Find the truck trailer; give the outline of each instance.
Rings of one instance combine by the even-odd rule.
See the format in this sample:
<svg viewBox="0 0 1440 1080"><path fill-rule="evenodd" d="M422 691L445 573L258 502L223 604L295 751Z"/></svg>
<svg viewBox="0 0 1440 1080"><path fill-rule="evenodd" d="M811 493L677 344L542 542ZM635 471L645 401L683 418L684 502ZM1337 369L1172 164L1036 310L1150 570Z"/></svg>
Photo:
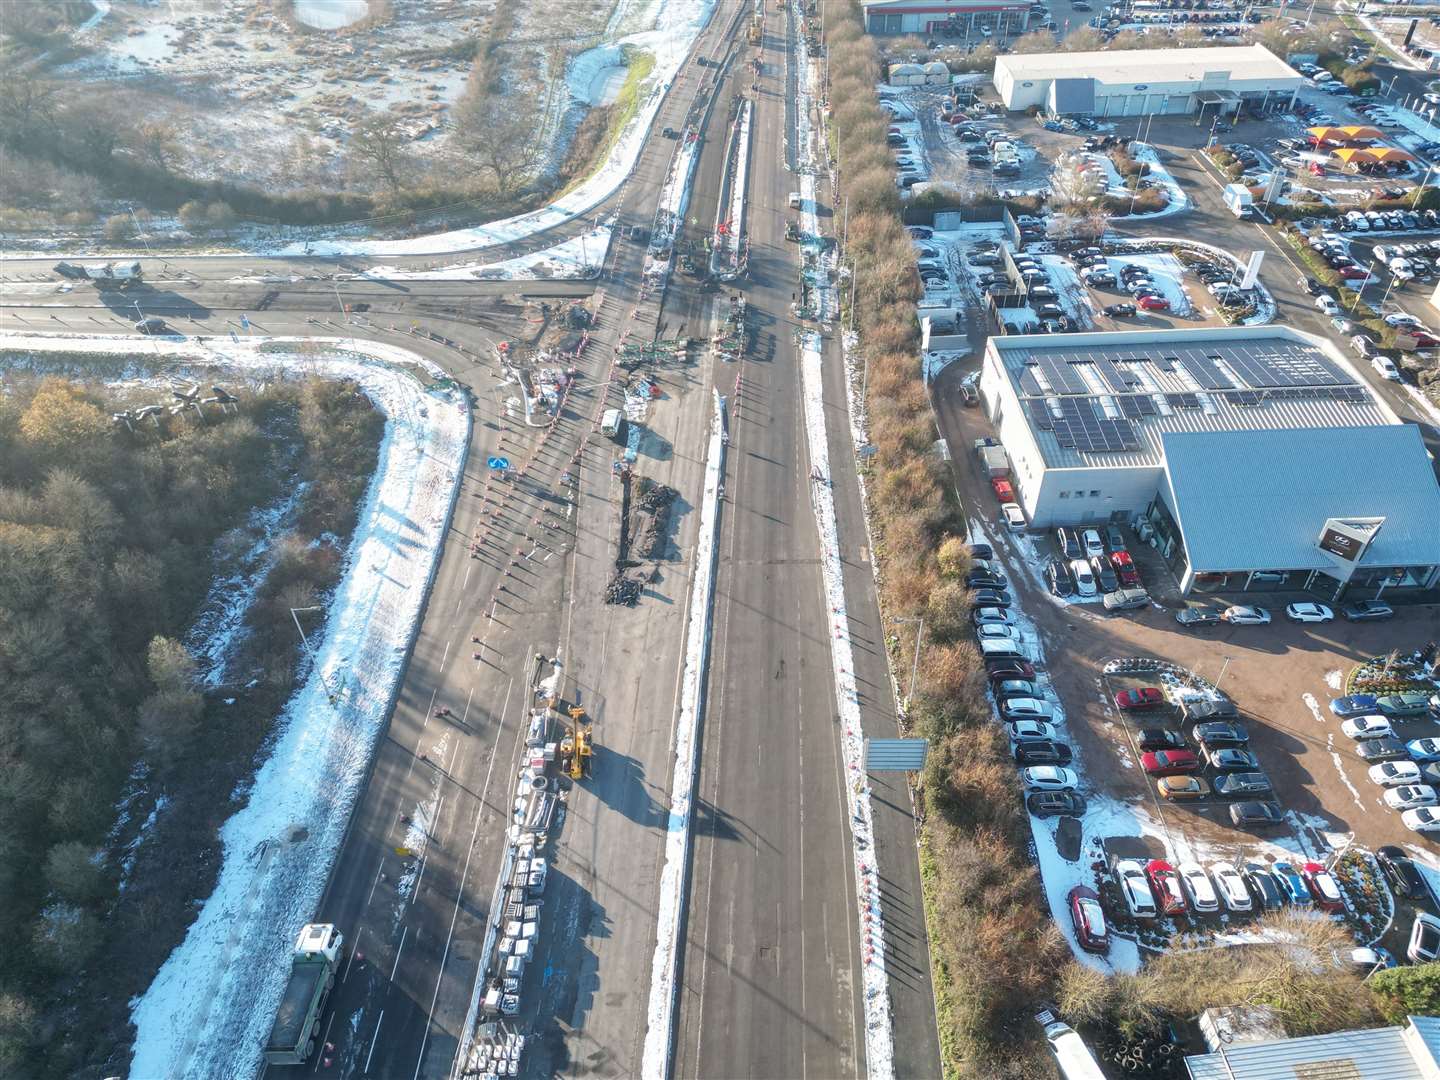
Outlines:
<svg viewBox="0 0 1440 1080"><path fill-rule="evenodd" d="M289 1065L305 1063L314 1051L319 1032L319 1022L339 965L343 942L342 936L332 924L307 924L300 932L293 951L291 972L264 1051L265 1060L271 1064Z"/></svg>

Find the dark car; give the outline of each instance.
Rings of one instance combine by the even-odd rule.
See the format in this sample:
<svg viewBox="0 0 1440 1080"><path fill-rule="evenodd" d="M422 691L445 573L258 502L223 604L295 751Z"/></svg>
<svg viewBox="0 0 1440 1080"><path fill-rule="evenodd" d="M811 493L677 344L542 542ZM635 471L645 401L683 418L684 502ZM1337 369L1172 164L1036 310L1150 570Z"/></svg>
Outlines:
<svg viewBox="0 0 1440 1080"><path fill-rule="evenodd" d="M987 676L992 684L1009 679L1016 679L1033 680L1035 676L1035 670L1032 664L1025 660L1016 658L986 660L986 666Z"/></svg>
<svg viewBox="0 0 1440 1080"><path fill-rule="evenodd" d="M1071 749L1068 745L1050 740L1031 740L1017 744L1014 751L1014 762L1020 766L1050 765L1065 766L1070 764L1073 757Z"/></svg>
<svg viewBox="0 0 1440 1080"><path fill-rule="evenodd" d="M1006 590L986 589L974 591L970 599L973 607L992 607L1004 609L1010 607L1012 602L1010 594Z"/></svg>
<svg viewBox="0 0 1440 1080"><path fill-rule="evenodd" d="M1200 628L1218 626L1222 621L1219 610L1208 607L1188 607L1177 613L1176 620L1181 625L1194 628Z"/></svg>
<svg viewBox="0 0 1440 1080"><path fill-rule="evenodd" d="M1278 883L1267 867L1256 863L1249 863L1242 869L1242 876L1258 908L1266 910L1278 910L1284 906L1284 900ZM1231 806L1232 818L1235 811L1247 805L1267 805L1265 804L1241 804Z"/></svg>
<svg viewBox="0 0 1440 1080"><path fill-rule="evenodd" d="M137 321L134 325L135 330L142 334L148 335L163 334L168 332L168 327L164 319L157 317L148 317Z"/></svg>
<svg viewBox="0 0 1440 1080"><path fill-rule="evenodd" d="M1395 737L1382 737L1382 738L1359 740L1356 745L1356 754L1366 762L1372 764L1388 761L1407 760L1410 756L1409 751L1404 742Z"/></svg>
<svg viewBox="0 0 1440 1080"><path fill-rule="evenodd" d="M1084 797L1072 791L1036 791L1026 797L1026 806L1029 812L1036 817L1045 818L1056 816L1082 816L1087 808Z"/></svg>
<svg viewBox="0 0 1440 1080"><path fill-rule="evenodd" d="M1010 698L1039 698L1044 697L1032 681L1023 679L1007 679L994 684L992 688L997 701L1003 701Z"/></svg>
<svg viewBox="0 0 1440 1080"><path fill-rule="evenodd" d="M1103 557L1097 556L1090 559L1090 566L1095 577L1097 586L1102 593L1110 593L1116 591L1120 586L1118 576Z"/></svg>
<svg viewBox="0 0 1440 1080"><path fill-rule="evenodd" d="M1147 728L1139 731L1137 738L1139 748L1143 751L1161 751L1186 749L1186 743L1182 732L1159 728Z"/></svg>
<svg viewBox="0 0 1440 1080"><path fill-rule="evenodd" d="M1235 826L1257 828L1273 827L1283 823L1283 814L1278 803L1271 801L1245 801L1232 804L1229 809L1231 821Z"/></svg>
<svg viewBox="0 0 1440 1080"><path fill-rule="evenodd" d="M999 590L1008 588L1008 579L998 572L991 572L972 570L967 574L966 583L971 590Z"/></svg>
<svg viewBox="0 0 1440 1080"><path fill-rule="evenodd" d="M1411 901L1423 902L1431 900L1431 893L1423 874L1402 848L1386 845L1375 850L1375 859L1396 896Z"/></svg>
<svg viewBox="0 0 1440 1080"><path fill-rule="evenodd" d="M1109 933L1098 894L1091 888L1081 885L1071 889L1067 897L1067 901L1078 944L1087 952L1102 954L1108 952L1110 942Z"/></svg>
<svg viewBox="0 0 1440 1080"><path fill-rule="evenodd" d="M1242 747L1249 743L1248 732L1239 724L1224 722L1206 722L1195 724L1192 730L1192 738L1207 749L1213 749L1227 747Z"/></svg>
<svg viewBox="0 0 1440 1080"><path fill-rule="evenodd" d="M1302 283L1309 294L1313 296L1318 296L1324 292L1324 286L1312 277L1306 277Z"/></svg>
<svg viewBox="0 0 1440 1080"><path fill-rule="evenodd" d="M972 543L967 546L968 552L972 559L983 560L988 560L993 559L994 555L993 549L989 544L981 543Z"/></svg>
<svg viewBox="0 0 1440 1080"><path fill-rule="evenodd" d="M1349 621L1376 621L1388 619L1394 617L1394 610L1389 605L1379 601L1371 600L1363 600L1342 605L1340 609L1342 616Z"/></svg>
<svg viewBox="0 0 1440 1080"><path fill-rule="evenodd" d="M1073 595L1077 589L1074 578L1066 563L1061 560L1053 560L1045 567L1044 576L1048 589L1057 597L1067 597Z"/></svg>
<svg viewBox="0 0 1440 1080"><path fill-rule="evenodd" d="M1066 560L1083 557L1083 552L1077 532L1073 529L1061 526L1055 530L1055 539L1057 548L1062 558Z"/></svg>
<svg viewBox="0 0 1440 1080"><path fill-rule="evenodd" d="M1206 697L1190 697L1182 699L1182 711L1186 719L1194 722L1230 720L1238 718L1239 712L1233 701L1222 696L1208 696Z"/></svg>
<svg viewBox="0 0 1440 1080"><path fill-rule="evenodd" d="M1271 795L1273 788L1267 775L1262 772L1239 772L1218 776L1213 783L1213 791L1223 797L1240 799Z"/></svg>

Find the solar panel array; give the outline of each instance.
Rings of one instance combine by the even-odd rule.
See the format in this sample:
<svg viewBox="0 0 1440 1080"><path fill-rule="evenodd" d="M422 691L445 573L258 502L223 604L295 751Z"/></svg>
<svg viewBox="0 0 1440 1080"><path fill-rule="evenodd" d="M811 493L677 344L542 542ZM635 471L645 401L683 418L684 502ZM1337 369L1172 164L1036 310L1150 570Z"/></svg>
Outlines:
<svg viewBox="0 0 1440 1080"><path fill-rule="evenodd" d="M1121 353L1113 347L1093 351L1040 348L1026 355L1017 377L1020 395L1037 430L1052 432L1059 446L1085 452L1137 450L1141 443L1132 423L1182 410L1214 410L1201 399L1206 394L1213 403L1252 408L1285 401L1332 401L1361 405L1373 402L1369 391L1316 348L1296 342L1270 341L1237 346L1224 344L1195 348L1171 345L1165 354Z"/></svg>

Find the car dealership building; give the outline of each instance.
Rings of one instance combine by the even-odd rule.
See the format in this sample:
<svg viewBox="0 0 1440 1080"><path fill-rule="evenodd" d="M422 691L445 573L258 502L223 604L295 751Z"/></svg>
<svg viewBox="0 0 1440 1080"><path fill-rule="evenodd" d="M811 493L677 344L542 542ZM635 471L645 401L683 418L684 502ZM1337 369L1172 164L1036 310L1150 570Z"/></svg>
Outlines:
<svg viewBox="0 0 1440 1080"><path fill-rule="evenodd" d="M1030 0L862 0L866 30L873 34L888 35L911 34L972 39L987 36L986 31L1002 35L1023 33L1029 25Z"/></svg>
<svg viewBox="0 0 1440 1080"><path fill-rule="evenodd" d="M1209 116L1234 114L1245 101L1262 108L1279 100L1293 105L1295 93L1307 80L1262 45L1001 55L996 58L992 82L1007 110L1020 111L1034 106L1053 115L1078 114L1097 116L1187 115L1202 112Z"/></svg>
<svg viewBox="0 0 1440 1080"><path fill-rule="evenodd" d="M1307 591L1327 600L1433 588L1440 576L1440 488L1417 426L1403 423L1329 342L1283 327L1267 327L991 337L986 348L979 383L982 402L1009 456L1016 496L1032 526L1128 523L1166 559L1184 591Z"/></svg>

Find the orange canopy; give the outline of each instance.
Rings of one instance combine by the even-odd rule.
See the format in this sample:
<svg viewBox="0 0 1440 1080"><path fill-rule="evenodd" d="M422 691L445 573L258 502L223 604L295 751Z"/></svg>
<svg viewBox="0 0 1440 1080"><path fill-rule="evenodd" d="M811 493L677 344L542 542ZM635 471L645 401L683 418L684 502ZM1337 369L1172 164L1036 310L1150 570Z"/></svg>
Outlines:
<svg viewBox="0 0 1440 1080"><path fill-rule="evenodd" d="M1371 147L1368 151L1376 161L1384 163L1410 161L1415 160L1413 155L1401 149L1390 147Z"/></svg>

